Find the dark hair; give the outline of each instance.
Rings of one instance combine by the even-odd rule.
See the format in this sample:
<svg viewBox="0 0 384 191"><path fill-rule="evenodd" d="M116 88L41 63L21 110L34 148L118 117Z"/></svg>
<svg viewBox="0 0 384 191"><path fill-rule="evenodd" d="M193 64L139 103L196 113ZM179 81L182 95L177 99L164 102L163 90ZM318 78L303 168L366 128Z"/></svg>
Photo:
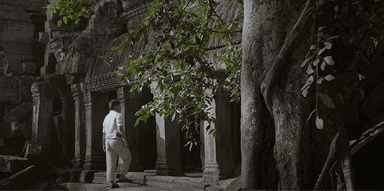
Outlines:
<svg viewBox="0 0 384 191"><path fill-rule="evenodd" d="M113 99L111 100L110 100L108 104L109 110L114 110L115 107L121 104L120 103L117 99Z"/></svg>

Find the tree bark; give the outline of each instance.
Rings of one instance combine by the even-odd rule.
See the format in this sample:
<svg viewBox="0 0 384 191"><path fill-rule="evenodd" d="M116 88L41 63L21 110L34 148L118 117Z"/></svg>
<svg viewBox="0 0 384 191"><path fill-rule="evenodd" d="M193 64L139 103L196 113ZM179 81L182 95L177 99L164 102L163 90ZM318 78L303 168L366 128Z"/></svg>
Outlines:
<svg viewBox="0 0 384 191"><path fill-rule="evenodd" d="M304 59L306 53L296 48L301 44L305 47L310 47L304 39L308 39L311 20L299 23L287 32L286 28L289 22L296 21L300 18L304 19L311 17L315 0L305 0L291 1L290 10L286 6L286 1L279 2L244 0L244 22L242 40L242 49L243 53L241 83L241 130L242 166L241 189L277 189L276 181L265 183L266 180L275 180L279 177L279 189L296 190L309 189L313 188L326 160L332 139L336 133L339 122L335 122L337 117L331 115L336 111L329 111L324 107L320 109L326 111L323 116L327 129L321 130L316 129L313 118L307 123L307 118L315 106L313 99L316 93L312 91L306 98L302 97L300 90L307 78L304 71L299 65ZM268 169L268 173L263 172L263 166L272 164L261 163L271 151L271 144L266 140L274 140L274 154L278 175L273 173L276 169L272 168ZM280 6L287 10L279 12ZM296 34L286 35L291 30ZM273 119L271 124L267 122L269 118ZM302 14L303 6L307 1L304 11ZM263 83L264 76L267 81ZM293 39L289 35L300 40ZM274 133L268 133L271 129Z"/></svg>

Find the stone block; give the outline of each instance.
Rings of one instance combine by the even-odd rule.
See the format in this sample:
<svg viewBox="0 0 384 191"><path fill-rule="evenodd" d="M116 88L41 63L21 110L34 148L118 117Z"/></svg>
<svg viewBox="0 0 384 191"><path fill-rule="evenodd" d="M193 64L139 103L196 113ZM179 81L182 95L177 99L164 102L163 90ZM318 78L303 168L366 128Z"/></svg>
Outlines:
<svg viewBox="0 0 384 191"><path fill-rule="evenodd" d="M65 66L64 68L65 64L65 62L64 64L61 60L60 62L56 63L55 68L55 73L58 74L63 75L65 72Z"/></svg>
<svg viewBox="0 0 384 191"><path fill-rule="evenodd" d="M7 53L21 54L25 54L26 55L31 54L32 50L32 43L26 43L8 42L3 42L2 44L6 50Z"/></svg>
<svg viewBox="0 0 384 191"><path fill-rule="evenodd" d="M0 51L0 75L5 75L7 73L8 67L8 61L6 55L4 51ZM0 47L3 48L1 45Z"/></svg>
<svg viewBox="0 0 384 191"><path fill-rule="evenodd" d="M22 63L25 62L29 62L33 61L33 56L31 55L21 54L7 53L8 67L8 71L12 73L14 76L17 75L22 75L23 73Z"/></svg>
<svg viewBox="0 0 384 191"><path fill-rule="evenodd" d="M40 75L43 77L48 74L53 74L54 73L54 69L51 69L53 68L48 66L44 66L40 68Z"/></svg>
<svg viewBox="0 0 384 191"><path fill-rule="evenodd" d="M87 28L88 24L88 21L83 19L76 24L74 23L76 22L71 21L69 24L72 31L81 31Z"/></svg>
<svg viewBox="0 0 384 191"><path fill-rule="evenodd" d="M0 39L4 42L9 42L28 43L32 43L33 41L33 37L34 25L31 23L24 22L4 21L0 21L0 26L2 26L2 28L0 31Z"/></svg>
<svg viewBox="0 0 384 191"><path fill-rule="evenodd" d="M25 102L21 104L8 112L7 115L4 116L2 122L1 120L0 125L2 127L0 130L0 137L6 139L4 138L9 138L13 135L12 134L11 122L16 121L23 121L28 118L31 114L32 112L33 106L32 102Z"/></svg>
<svg viewBox="0 0 384 191"><path fill-rule="evenodd" d="M64 45L61 38L57 38L53 40L49 43L49 45L50 49L54 49L56 50L60 49L64 49Z"/></svg>
<svg viewBox="0 0 384 191"><path fill-rule="evenodd" d="M69 31L71 30L70 25L66 24L63 23L60 27L58 26L57 25L57 21L51 20L49 20L45 22L45 32L58 31Z"/></svg>
<svg viewBox="0 0 384 191"><path fill-rule="evenodd" d="M46 6L46 1L42 0L1 0L1 4L3 5L16 6L21 7L27 11L32 12L42 12L44 7Z"/></svg>
<svg viewBox="0 0 384 191"><path fill-rule="evenodd" d="M23 63L22 64L22 74L35 74L36 72L36 63L30 62L25 62Z"/></svg>
<svg viewBox="0 0 384 191"><path fill-rule="evenodd" d="M17 157L16 156L0 155L0 171L3 172L10 173L14 173L18 172L23 169L29 166L29 162L27 158Z"/></svg>
<svg viewBox="0 0 384 191"><path fill-rule="evenodd" d="M24 157L27 158L35 156L41 155L42 151L42 146L39 142L27 141L27 144L25 152Z"/></svg>
<svg viewBox="0 0 384 191"><path fill-rule="evenodd" d="M45 75L44 78L44 82L49 83L57 84L60 85L64 85L64 77L63 75L55 74L48 74L50 75Z"/></svg>
<svg viewBox="0 0 384 191"><path fill-rule="evenodd" d="M39 32L39 37L38 41L43 44L47 44L49 41L49 33L45 32Z"/></svg>
<svg viewBox="0 0 384 191"><path fill-rule="evenodd" d="M26 13L24 9L20 7L3 5L1 6L0 7L0 20L3 21L29 21L30 19L30 15Z"/></svg>
<svg viewBox="0 0 384 191"><path fill-rule="evenodd" d="M0 180L0 189L5 190L18 190L22 188L29 183L36 179L37 171L36 167L33 165L32 165L4 179Z"/></svg>

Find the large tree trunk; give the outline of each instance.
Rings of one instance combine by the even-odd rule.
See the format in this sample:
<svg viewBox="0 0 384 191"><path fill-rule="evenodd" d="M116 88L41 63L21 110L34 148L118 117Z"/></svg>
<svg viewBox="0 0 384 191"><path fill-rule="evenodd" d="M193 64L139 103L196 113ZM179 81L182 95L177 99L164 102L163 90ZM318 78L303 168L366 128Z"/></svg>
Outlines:
<svg viewBox="0 0 384 191"><path fill-rule="evenodd" d="M314 116L307 123L307 118L315 107L316 92L314 87L305 99L299 91L307 78L305 71L299 65L304 59L306 53L297 48L300 44L308 49L309 45L306 40L309 36L309 28L308 23L313 23L312 14L315 0L304 0L290 1L290 9L285 5L286 1L271 2L266 0L262 1L244 0L244 21L242 41L243 58L242 63L241 86L241 130L242 166L241 189L276 189L278 179L279 189L290 190L313 189L317 181L321 186L331 180L327 173L319 182L318 177L322 171L327 172L337 159L346 160L344 166L348 165L348 152L340 156L338 149L348 141L343 130L343 125L338 118L337 111L328 109L319 103L318 112L324 120L324 129L318 130L314 124ZM304 8L308 11L299 18L312 19L302 23L298 19ZM291 21L295 21L296 25L287 31L286 27ZM331 143L338 131L340 136L335 137L335 147L330 147ZM274 155L277 164L275 166L271 153L274 144ZM281 8L286 9L281 12L277 11ZM332 94L323 89L323 93ZM293 36L290 30L295 31ZM341 170L348 172L347 168ZM329 165L324 165L327 160ZM328 157L328 153L334 154ZM332 188L328 186L320 188Z"/></svg>

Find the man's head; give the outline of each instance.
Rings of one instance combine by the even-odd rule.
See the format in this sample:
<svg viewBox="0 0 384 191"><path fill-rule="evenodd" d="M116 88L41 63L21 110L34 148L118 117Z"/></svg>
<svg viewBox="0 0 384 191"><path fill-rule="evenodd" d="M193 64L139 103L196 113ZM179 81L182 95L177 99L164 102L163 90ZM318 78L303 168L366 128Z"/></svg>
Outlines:
<svg viewBox="0 0 384 191"><path fill-rule="evenodd" d="M116 110L114 111L119 112L121 111L120 102L116 99L112 99L111 101L110 99L108 106L109 106L109 110Z"/></svg>

